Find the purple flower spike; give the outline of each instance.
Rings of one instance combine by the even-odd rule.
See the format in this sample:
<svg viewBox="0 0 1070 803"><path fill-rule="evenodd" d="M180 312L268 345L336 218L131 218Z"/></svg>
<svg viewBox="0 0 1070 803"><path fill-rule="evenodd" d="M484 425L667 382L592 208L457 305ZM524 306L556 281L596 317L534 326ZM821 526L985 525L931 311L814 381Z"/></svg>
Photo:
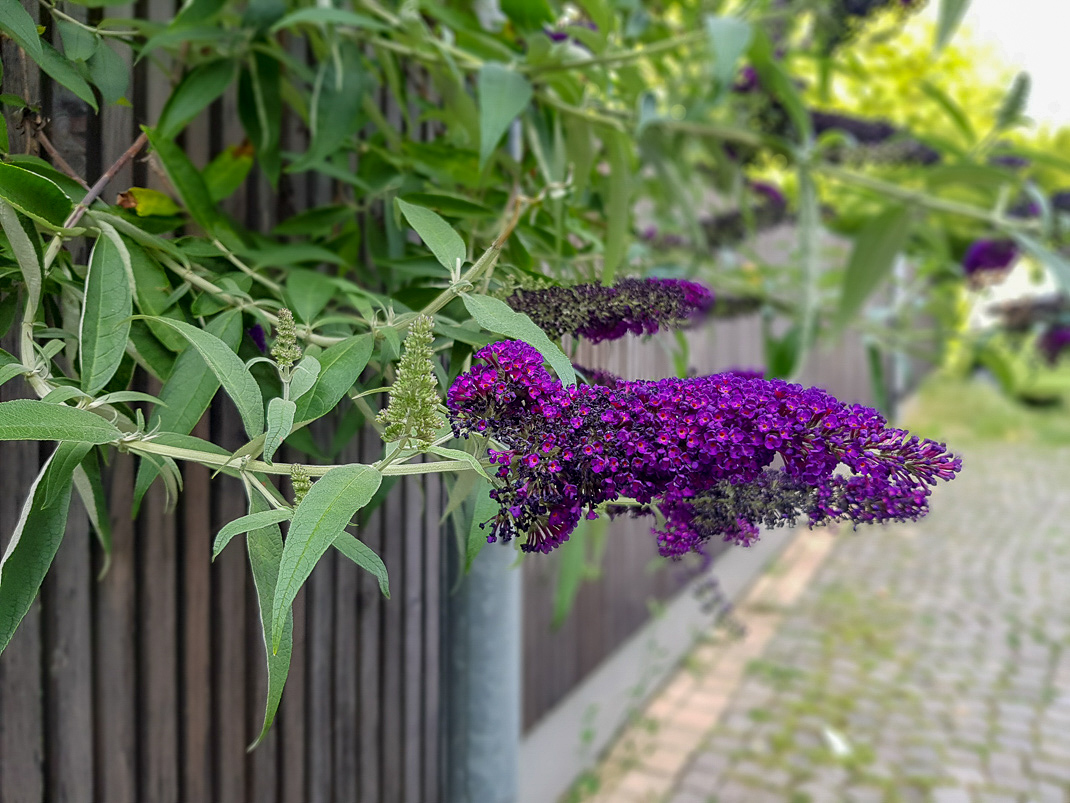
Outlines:
<svg viewBox="0 0 1070 803"><path fill-rule="evenodd" d="M1018 255L1018 250L1016 245L1013 241L1005 240L980 239L970 245L964 257L962 264L963 270L967 276L971 276L988 271L1003 271L1013 263Z"/></svg>
<svg viewBox="0 0 1070 803"><path fill-rule="evenodd" d="M258 323L247 330L247 333L261 353L267 353L267 348L266 333L261 325Z"/></svg>
<svg viewBox="0 0 1070 803"><path fill-rule="evenodd" d="M687 280L648 278L644 279L624 279L609 287L595 284L581 284L568 287L554 287L538 290L518 290L504 300L513 309L526 314L541 328L554 338L567 334L584 337L594 342L617 339L629 334L652 334L660 330L688 325L710 312L714 304L714 293L701 285Z"/></svg>
<svg viewBox="0 0 1070 803"><path fill-rule="evenodd" d="M698 550L713 536L747 545L756 539L759 525L775 526L805 515L813 525L837 520L861 523L914 520L926 514L931 485L954 478L962 463L939 444L891 427L876 411L859 405L844 405L823 390L731 373L696 378L617 382L614 387L579 385L566 388L549 374L539 353L525 342L511 341L488 345L476 354L477 364L456 379L446 398L456 436L490 435L502 448L488 451L497 468L493 497L501 508L489 524L491 540L525 537L524 551L548 552L567 539L583 515L590 517L598 506L629 497L634 514L660 513L665 525L654 532L662 555L674 557ZM778 456L784 468L769 468Z"/></svg>

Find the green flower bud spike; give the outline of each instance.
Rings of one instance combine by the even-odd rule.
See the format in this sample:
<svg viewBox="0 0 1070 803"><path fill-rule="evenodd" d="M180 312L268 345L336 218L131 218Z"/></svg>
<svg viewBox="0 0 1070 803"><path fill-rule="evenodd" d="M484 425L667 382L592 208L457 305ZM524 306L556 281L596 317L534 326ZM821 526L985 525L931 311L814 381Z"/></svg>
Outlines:
<svg viewBox="0 0 1070 803"><path fill-rule="evenodd" d="M298 506L312 487L312 482L307 470L302 464L292 464L290 477L294 495L294 507Z"/></svg>
<svg viewBox="0 0 1070 803"><path fill-rule="evenodd" d="M391 389L388 406L377 415L377 422L385 427L381 435L386 443L409 438L417 448L426 449L434 440L436 432L445 424L438 411L441 401L432 363L433 319L425 314L413 320L406 338L396 380Z"/></svg>
<svg viewBox="0 0 1070 803"><path fill-rule="evenodd" d="M283 308L278 312L278 323L276 329L276 337L271 349L271 355L275 360L280 369L287 370L293 366L302 357L302 351L297 341L297 332L294 319L290 310Z"/></svg>

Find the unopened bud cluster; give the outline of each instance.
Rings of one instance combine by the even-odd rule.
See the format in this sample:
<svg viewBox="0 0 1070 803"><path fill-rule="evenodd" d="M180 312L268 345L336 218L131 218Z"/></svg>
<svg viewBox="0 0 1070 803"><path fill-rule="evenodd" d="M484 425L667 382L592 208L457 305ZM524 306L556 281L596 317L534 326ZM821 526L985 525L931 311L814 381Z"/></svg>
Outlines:
<svg viewBox="0 0 1070 803"><path fill-rule="evenodd" d="M444 421L438 411L440 400L438 385L433 369L433 318L422 314L413 321L406 339L395 382L392 386L388 405L377 417L377 422L385 427L381 436L389 443L408 437L418 448L425 449L434 441L437 430L443 426Z"/></svg>
<svg viewBox="0 0 1070 803"><path fill-rule="evenodd" d="M279 310L276 331L276 337L270 352L277 365L283 369L288 369L301 359L302 351L298 343L296 325L292 314L289 309L284 308Z"/></svg>

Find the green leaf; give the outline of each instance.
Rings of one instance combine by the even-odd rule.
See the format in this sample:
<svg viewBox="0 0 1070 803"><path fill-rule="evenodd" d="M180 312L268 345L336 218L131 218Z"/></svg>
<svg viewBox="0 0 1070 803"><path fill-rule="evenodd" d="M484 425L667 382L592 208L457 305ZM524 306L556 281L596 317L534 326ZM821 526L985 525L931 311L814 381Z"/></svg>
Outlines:
<svg viewBox="0 0 1070 803"><path fill-rule="evenodd" d="M75 467L69 463L55 464L51 456L32 484L14 531L0 560L0 654L7 647L17 627L31 606L63 538L66 526L71 490L71 474L63 476L63 472ZM44 484L57 484L59 491L55 503L48 506L43 505ZM0 422L6 421L6 417L0 412ZM14 402L0 403L1 408Z"/></svg>
<svg viewBox="0 0 1070 803"><path fill-rule="evenodd" d="M159 137L174 138L203 110L221 95L233 81L237 73L237 65L232 59L221 59L197 66L185 76L168 98L161 112L156 127Z"/></svg>
<svg viewBox="0 0 1070 803"><path fill-rule="evenodd" d="M131 187L119 196L125 208L131 208L138 217L168 217L180 214L183 209L165 193L153 189L140 187Z"/></svg>
<svg viewBox="0 0 1070 803"><path fill-rule="evenodd" d="M247 547L259 608L266 656L268 681L263 726L257 739L248 747L250 751L261 742L270 728L280 703L289 668L293 646L293 619L292 608L288 607L281 616L280 638L276 649L271 648L271 635L274 629L272 604L274 600L281 559L284 547L281 533L277 522L251 531L247 536ZM250 498L249 510L252 515L267 511L268 502L254 493Z"/></svg>
<svg viewBox="0 0 1070 803"><path fill-rule="evenodd" d="M559 571L553 599L553 612L551 627L556 629L562 625L575 606L576 599L584 581L597 578L600 573L601 548L604 544L609 524L608 516L592 521L582 520L570 536L568 543L563 545L562 553L558 563Z"/></svg>
<svg viewBox="0 0 1070 803"><path fill-rule="evenodd" d="M205 362L209 366L237 407L249 438L255 438L264 432L264 411L262 395L258 385L243 362L227 344L213 334L181 321L160 317L152 318L141 316L171 327L180 333L199 353Z"/></svg>
<svg viewBox="0 0 1070 803"><path fill-rule="evenodd" d="M750 23L738 17L720 17L708 16L705 21L707 34L713 51L713 74L722 92L731 87L734 82L739 60L749 47L753 36L753 30Z"/></svg>
<svg viewBox="0 0 1070 803"><path fill-rule="evenodd" d="M39 251L40 243L33 225L24 217L19 215L14 208L0 200L0 226L7 238L19 266L26 291L28 295L24 317L24 321L31 322L35 319L41 298L42 285L41 255Z"/></svg>
<svg viewBox="0 0 1070 803"><path fill-rule="evenodd" d="M166 173L194 220L209 234L217 234L222 224L222 218L216 207L201 175L180 147L172 141L151 128L143 127Z"/></svg>
<svg viewBox="0 0 1070 803"><path fill-rule="evenodd" d="M171 372L159 394L166 407L155 407L149 421L149 429L157 429L164 434L188 435L205 412L220 386L219 380L196 349L188 347L177 359ZM229 310L208 321L207 331L222 340L229 349L236 349L242 335L241 314L238 310ZM135 516L141 500L158 473L152 462L143 460L139 465L132 505Z"/></svg>
<svg viewBox="0 0 1070 803"><path fill-rule="evenodd" d="M245 181L253 165L255 150L248 141L240 145L227 147L208 164L202 174L212 200L218 203L233 195Z"/></svg>
<svg viewBox="0 0 1070 803"><path fill-rule="evenodd" d="M361 568L372 574L377 578L381 592L385 598L390 599L389 581L387 570L381 558L369 547L348 532L341 532L332 543L335 548Z"/></svg>
<svg viewBox="0 0 1070 803"><path fill-rule="evenodd" d="M281 74L279 62L265 54L256 51L242 68L238 89L238 110L242 125L254 148L261 167L273 185L277 184L281 169L280 142L282 114L281 87Z"/></svg>
<svg viewBox="0 0 1070 803"><path fill-rule="evenodd" d="M129 285L130 257L119 239L102 234L97 239L91 254L85 284L85 293L79 332L81 387L87 394L94 395L104 388L116 373L125 354L132 311L132 289Z"/></svg>
<svg viewBox="0 0 1070 803"><path fill-rule="evenodd" d="M0 30L9 36L35 61L39 62L42 57L42 47L36 24L31 16L18 0L4 0L0 5Z"/></svg>
<svg viewBox="0 0 1070 803"><path fill-rule="evenodd" d="M439 446L433 446L428 449L428 451L439 456L452 460L458 460L467 462L475 472L488 480L491 480L484 467L475 456L468 452L461 450Z"/></svg>
<svg viewBox="0 0 1070 803"><path fill-rule="evenodd" d="M302 323L312 323L337 292L337 286L331 277L315 271L300 269L292 269L287 272L286 285L286 295L291 309Z"/></svg>
<svg viewBox="0 0 1070 803"><path fill-rule="evenodd" d="M123 434L105 419L90 411L37 400L21 399L0 403L0 441L13 440L39 440L74 441L91 444L104 444L118 440Z"/></svg>
<svg viewBox="0 0 1070 803"><path fill-rule="evenodd" d="M271 463L275 452L292 430L296 405L292 400L277 398L273 398L269 403L267 411L267 429L263 457L266 462Z"/></svg>
<svg viewBox="0 0 1070 803"><path fill-rule="evenodd" d="M514 311L503 301L488 296L465 294L461 296L468 311L483 328L512 339L522 340L538 350L551 366L564 385L576 384L576 377L570 360L527 315Z"/></svg>
<svg viewBox="0 0 1070 803"><path fill-rule="evenodd" d="M1029 74L1025 72L1020 72L1015 77L1011 87L1003 100L997 115L996 128L1001 131L1015 126L1021 122L1028 102L1031 86L1031 79Z"/></svg>
<svg viewBox="0 0 1070 803"><path fill-rule="evenodd" d="M305 356L295 367L291 375L289 391L289 398L297 401L314 386L321 370L321 366L318 360L312 356Z"/></svg>
<svg viewBox="0 0 1070 803"><path fill-rule="evenodd" d="M937 25L935 30L934 51L941 51L951 40L963 19L970 4L970 0L940 0L939 4Z"/></svg>
<svg viewBox="0 0 1070 803"><path fill-rule="evenodd" d="M319 418L331 411L354 385L370 359L374 345L374 335L364 334L349 338L328 348L317 356L321 369L313 388L297 399L296 421L302 423Z"/></svg>
<svg viewBox="0 0 1070 803"><path fill-rule="evenodd" d="M68 21L60 19L56 23L61 35L64 56L68 59L74 61L86 61L93 55L100 42L100 37L80 26Z"/></svg>
<svg viewBox="0 0 1070 803"><path fill-rule="evenodd" d="M479 102L480 140L480 170L484 166L514 119L526 108L533 95L532 86L526 77L504 65L496 62L487 62L480 70L477 81Z"/></svg>
<svg viewBox="0 0 1070 803"><path fill-rule="evenodd" d="M220 529L214 541L212 557L213 561L225 548L234 536L270 526L285 521L289 521L293 516L293 510L289 508L270 508L246 515L230 522Z"/></svg>
<svg viewBox="0 0 1070 803"><path fill-rule="evenodd" d="M497 515L500 505L489 496L492 486L489 481L482 481L477 484L474 494L475 504L468 535L465 543L464 566L465 573L469 572L474 561L487 543L487 537L492 533L486 528L491 526L489 521ZM484 523L487 527L480 527Z"/></svg>
<svg viewBox="0 0 1070 803"><path fill-rule="evenodd" d="M602 275L602 281L607 284L612 284L617 268L625 256L630 240L630 229L632 175L630 159L631 142L624 134L618 134L611 137L608 142L610 173L607 183L608 198L604 199L607 221L604 251L604 263Z"/></svg>
<svg viewBox="0 0 1070 803"><path fill-rule="evenodd" d="M288 14L274 24L269 31L273 34L284 29L292 28L300 24L323 25L339 25L376 31L385 32L391 30L388 26L369 16L341 9L329 7L311 7L297 10Z"/></svg>
<svg viewBox="0 0 1070 803"><path fill-rule="evenodd" d="M864 227L858 236L845 272L837 318L837 326L842 328L860 311L870 296L889 274L896 258L905 245L910 232L911 216L907 207L897 206L884 212Z"/></svg>
<svg viewBox="0 0 1070 803"><path fill-rule="evenodd" d="M54 227L61 227L73 209L73 203L56 183L38 174L13 165L0 162L0 198L16 210L38 222Z"/></svg>
<svg viewBox="0 0 1070 803"><path fill-rule="evenodd" d="M798 134L804 142L813 139L812 120L793 79L785 70L775 55L775 51L768 35L758 28L755 32L749 51L749 57L752 65L758 73L763 87L782 103Z"/></svg>
<svg viewBox="0 0 1070 803"><path fill-rule="evenodd" d="M96 452L90 452L73 474L73 484L81 499L105 557L99 577L103 577L110 566L112 550L112 534L106 496L101 476L99 461Z"/></svg>
<svg viewBox="0 0 1070 803"><path fill-rule="evenodd" d="M450 271L466 261L467 250L463 240L450 224L436 213L428 209L411 204L398 198L396 204L409 224L416 232L442 265Z"/></svg>
<svg viewBox="0 0 1070 803"><path fill-rule="evenodd" d="M977 136L969 117L959 104L954 101L946 92L928 80L923 80L919 85L920 90L939 106L965 137L966 141L972 145L977 142Z"/></svg>
<svg viewBox="0 0 1070 803"><path fill-rule="evenodd" d="M69 61L47 42L41 40L41 54L34 59L44 72L73 93L95 111L99 109L91 88L78 71L73 63ZM13 0L4 0L5 6Z"/></svg>
<svg viewBox="0 0 1070 803"><path fill-rule="evenodd" d="M359 49L354 42L342 41L337 44L334 57L326 59L321 63L313 93L310 115L310 127L312 131L312 140L306 153L291 166L290 170L294 172L304 170L331 155L352 138L356 132L364 95L365 73Z"/></svg>
<svg viewBox="0 0 1070 803"><path fill-rule="evenodd" d="M90 79L98 88L105 103L111 105L121 100L129 88L130 70L127 64L107 42L102 42L88 61L86 65Z"/></svg>
<svg viewBox="0 0 1070 803"><path fill-rule="evenodd" d="M52 457L53 470L45 476L42 492L38 496L35 503L43 507L49 507L65 494L69 496L72 477L73 473L93 448L92 444L81 442L68 441L59 443Z"/></svg>
<svg viewBox="0 0 1070 803"><path fill-rule="evenodd" d="M272 608L272 652L277 654L283 635L283 615L291 606L298 592L320 558L349 523L355 513L369 503L382 481L382 475L373 467L362 465L351 465L334 468L313 484L311 489L296 509L283 550Z"/></svg>

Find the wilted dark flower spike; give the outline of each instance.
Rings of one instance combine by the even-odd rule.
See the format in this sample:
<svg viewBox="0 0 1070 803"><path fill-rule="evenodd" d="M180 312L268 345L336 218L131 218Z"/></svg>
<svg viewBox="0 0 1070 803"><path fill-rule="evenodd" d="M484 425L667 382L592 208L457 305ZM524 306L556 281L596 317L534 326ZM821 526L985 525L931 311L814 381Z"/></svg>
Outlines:
<svg viewBox="0 0 1070 803"><path fill-rule="evenodd" d="M288 369L301 359L302 352L297 340L297 334L296 325L290 309L283 308L279 310L275 341L271 349L271 354L280 368Z"/></svg>
<svg viewBox="0 0 1070 803"><path fill-rule="evenodd" d="M655 532L662 555L675 556L698 550L712 535L747 544L770 517L806 514L813 524L836 519L860 523L916 519L926 513L930 485L953 478L962 465L941 445L890 427L876 411L857 405L845 405L822 390L736 374L642 382L619 381L615 388L585 385L564 387L544 368L541 355L525 343L514 341L489 345L475 355L481 363L459 377L449 391L448 402L455 434L486 433L507 448L488 452L497 469L498 486L491 494L500 506L489 540L525 535L524 550L547 552L569 538L581 516L596 517L595 508L623 497L657 507L666 520L664 528ZM785 466L778 472L768 468L778 454ZM853 473L848 477L834 473L841 462Z"/></svg>
<svg viewBox="0 0 1070 803"><path fill-rule="evenodd" d="M434 441L437 430L443 426L444 422L437 409L440 402L438 387L432 364L433 320L430 316L420 315L413 321L406 339L395 382L391 389L388 406L378 414L376 421L385 426L382 436L387 443L409 437L418 448L425 449Z"/></svg>
<svg viewBox="0 0 1070 803"><path fill-rule="evenodd" d="M518 290L504 300L513 309L526 314L541 328L554 338L567 334L584 337L594 342L617 339L628 334L652 334L662 329L679 327L690 323L710 310L714 302L713 293L697 283L675 279L623 279L610 287L596 284L581 284L568 287L552 287L542 290Z"/></svg>

